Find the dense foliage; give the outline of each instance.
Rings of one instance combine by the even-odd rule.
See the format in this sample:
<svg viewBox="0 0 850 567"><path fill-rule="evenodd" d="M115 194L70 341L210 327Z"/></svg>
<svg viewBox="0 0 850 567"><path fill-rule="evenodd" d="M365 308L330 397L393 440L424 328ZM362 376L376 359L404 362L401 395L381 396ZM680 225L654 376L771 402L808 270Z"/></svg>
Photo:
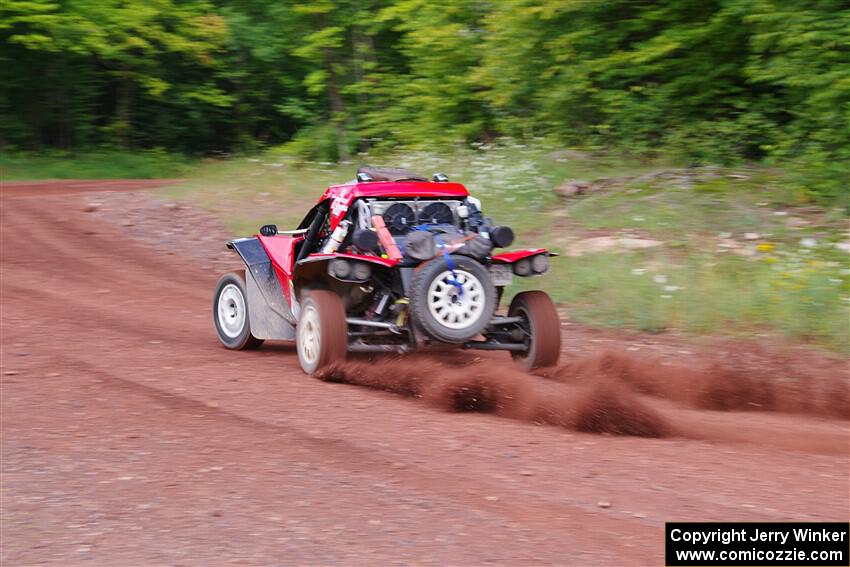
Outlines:
<svg viewBox="0 0 850 567"><path fill-rule="evenodd" d="M701 162L731 162L753 158L787 165L814 194L833 199L847 189L850 158L850 4L839 0L219 0L7 0L0 5L0 143L15 149L115 147L158 147L196 153L239 150L286 142L304 157L336 160L373 147L480 141L507 135L520 139L544 137L573 147L618 149L641 155L664 154Z"/></svg>

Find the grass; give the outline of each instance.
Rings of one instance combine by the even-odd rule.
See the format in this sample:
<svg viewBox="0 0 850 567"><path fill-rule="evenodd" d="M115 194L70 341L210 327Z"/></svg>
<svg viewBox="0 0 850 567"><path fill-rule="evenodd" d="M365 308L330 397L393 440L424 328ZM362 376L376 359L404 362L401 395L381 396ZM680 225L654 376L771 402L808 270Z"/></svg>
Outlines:
<svg viewBox="0 0 850 567"><path fill-rule="evenodd" d="M269 223L277 224L281 227L294 227L314 204L326 186L353 178L352 168L326 164L295 164L290 161L285 162L278 156L271 155L260 158L249 158L243 157L207 164L197 170L196 174L186 182L166 188L161 192L165 198L189 200L217 214L235 234L255 234L259 226Z"/></svg>
<svg viewBox="0 0 850 567"><path fill-rule="evenodd" d="M0 153L0 178L5 181L18 180L66 179L139 179L180 177L191 173L197 162L183 156L159 150L141 150L135 151L104 149L78 153L54 151L43 153Z"/></svg>
<svg viewBox="0 0 850 567"><path fill-rule="evenodd" d="M446 155L412 151L392 156L361 156L362 163L406 167L425 174L441 171L466 185L484 204L485 214L514 228L518 236L515 246L547 246L564 255L552 261L552 271L541 278L517 280L515 290L539 286L568 309L571 319L590 324L660 332L670 329L694 333L742 336L781 335L847 353L850 348L850 268L847 253L834 245L848 240L846 213L838 210L804 207L784 172L761 167L682 169L681 164L640 162L515 144L461 149ZM37 173L55 177L127 177L189 175L189 181L162 190L162 197L191 201L217 214L236 235L253 234L265 222L294 228L327 185L352 180L356 166L351 164L299 163L279 151L199 164L158 154L140 156L137 170L128 155L99 160L104 168L95 170L98 160L89 156L62 167L58 156L2 164L4 179L9 171L23 175L36 164L45 165ZM662 244L649 249L594 252L576 256L568 254L588 238L600 236L654 239ZM584 196L562 199L553 190L566 179L609 180Z"/></svg>

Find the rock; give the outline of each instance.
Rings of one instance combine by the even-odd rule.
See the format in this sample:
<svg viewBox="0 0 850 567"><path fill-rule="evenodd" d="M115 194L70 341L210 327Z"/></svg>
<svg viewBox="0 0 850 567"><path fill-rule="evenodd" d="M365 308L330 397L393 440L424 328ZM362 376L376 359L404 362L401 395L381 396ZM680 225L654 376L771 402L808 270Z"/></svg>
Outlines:
<svg viewBox="0 0 850 567"><path fill-rule="evenodd" d="M811 224L811 222L807 220L801 218L795 217L788 217L785 221L785 226L793 230L798 230L806 226Z"/></svg>
<svg viewBox="0 0 850 567"><path fill-rule="evenodd" d="M724 252L728 251L739 256L750 257L757 255L756 248L752 247L747 247L734 240L726 238L720 238L717 245L717 252Z"/></svg>
<svg viewBox="0 0 850 567"><path fill-rule="evenodd" d="M611 503L608 501L603 501L605 500L597 502L597 506L601 508L609 508L611 507Z"/></svg>
<svg viewBox="0 0 850 567"><path fill-rule="evenodd" d="M13 370L3 371L3 375L10 376L18 375L20 373L17 371Z"/></svg>
<svg viewBox="0 0 850 567"><path fill-rule="evenodd" d="M571 159L580 160L588 159L591 154L587 152L585 152L574 150L558 150L550 154L550 157L555 160L561 162L565 162L571 160Z"/></svg>
<svg viewBox="0 0 850 567"><path fill-rule="evenodd" d="M568 256L577 257L589 253L612 251L633 250L649 248L661 246L664 242L652 239L606 236L601 236L584 239L573 243L568 250Z"/></svg>
<svg viewBox="0 0 850 567"><path fill-rule="evenodd" d="M528 470L519 471L522 476L533 476L535 473L532 471Z"/></svg>
<svg viewBox="0 0 850 567"><path fill-rule="evenodd" d="M500 500L498 496L487 496L486 495L485 500L493 502Z"/></svg>
<svg viewBox="0 0 850 567"><path fill-rule="evenodd" d="M557 187L555 191L558 195L565 198L569 198L574 196L583 194L590 189L591 183L585 180L569 180Z"/></svg>
<svg viewBox="0 0 850 567"><path fill-rule="evenodd" d="M759 233L752 232L748 232L744 234L744 238L748 240L757 240L761 237Z"/></svg>
<svg viewBox="0 0 850 567"><path fill-rule="evenodd" d="M163 208L167 210L175 211L180 209L181 208L179 204L174 202L167 202L163 204Z"/></svg>
<svg viewBox="0 0 850 567"><path fill-rule="evenodd" d="M82 211L89 213L98 211L102 206L102 204L97 202L93 202L86 204Z"/></svg>

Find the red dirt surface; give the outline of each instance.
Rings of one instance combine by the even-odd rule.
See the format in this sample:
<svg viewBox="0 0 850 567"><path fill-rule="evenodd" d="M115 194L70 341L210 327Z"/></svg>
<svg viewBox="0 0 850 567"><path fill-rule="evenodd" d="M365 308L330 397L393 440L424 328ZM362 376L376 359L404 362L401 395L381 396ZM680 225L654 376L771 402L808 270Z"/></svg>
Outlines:
<svg viewBox="0 0 850 567"><path fill-rule="evenodd" d="M183 206L164 207L144 193L97 193L98 208L87 207L92 197L64 188L33 193L5 183L0 202L0 337L2 500L2 565L268 565L273 564L420 565L661 565L665 520L846 520L848 516L848 422L846 418L846 362L804 349L760 350L741 342L711 344L584 328L565 321L562 366L536 377L515 371L507 356L449 352L408 359L354 359L327 377L368 387L305 378L291 346L267 344L255 352L227 352L216 340L208 304L218 275L240 264L223 251L224 230L204 215ZM102 181L96 189L126 188Z"/></svg>

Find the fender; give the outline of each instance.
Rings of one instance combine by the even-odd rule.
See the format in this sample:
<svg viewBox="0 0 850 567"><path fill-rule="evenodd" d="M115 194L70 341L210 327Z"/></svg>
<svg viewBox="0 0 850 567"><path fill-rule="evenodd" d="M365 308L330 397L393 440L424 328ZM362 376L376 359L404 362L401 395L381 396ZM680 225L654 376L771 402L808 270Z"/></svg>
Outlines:
<svg viewBox="0 0 850 567"><path fill-rule="evenodd" d="M492 256L493 263L504 264L512 264L522 259L539 254L544 253L551 257L559 256L557 253L550 252L544 248L538 248L534 249L529 249L509 251L502 252Z"/></svg>
<svg viewBox="0 0 850 567"><path fill-rule="evenodd" d="M248 310L252 333L257 339L294 340L296 320L287 302L281 285L272 265L271 259L257 237L232 240L227 243L228 248L236 251L246 265L246 278Z"/></svg>

